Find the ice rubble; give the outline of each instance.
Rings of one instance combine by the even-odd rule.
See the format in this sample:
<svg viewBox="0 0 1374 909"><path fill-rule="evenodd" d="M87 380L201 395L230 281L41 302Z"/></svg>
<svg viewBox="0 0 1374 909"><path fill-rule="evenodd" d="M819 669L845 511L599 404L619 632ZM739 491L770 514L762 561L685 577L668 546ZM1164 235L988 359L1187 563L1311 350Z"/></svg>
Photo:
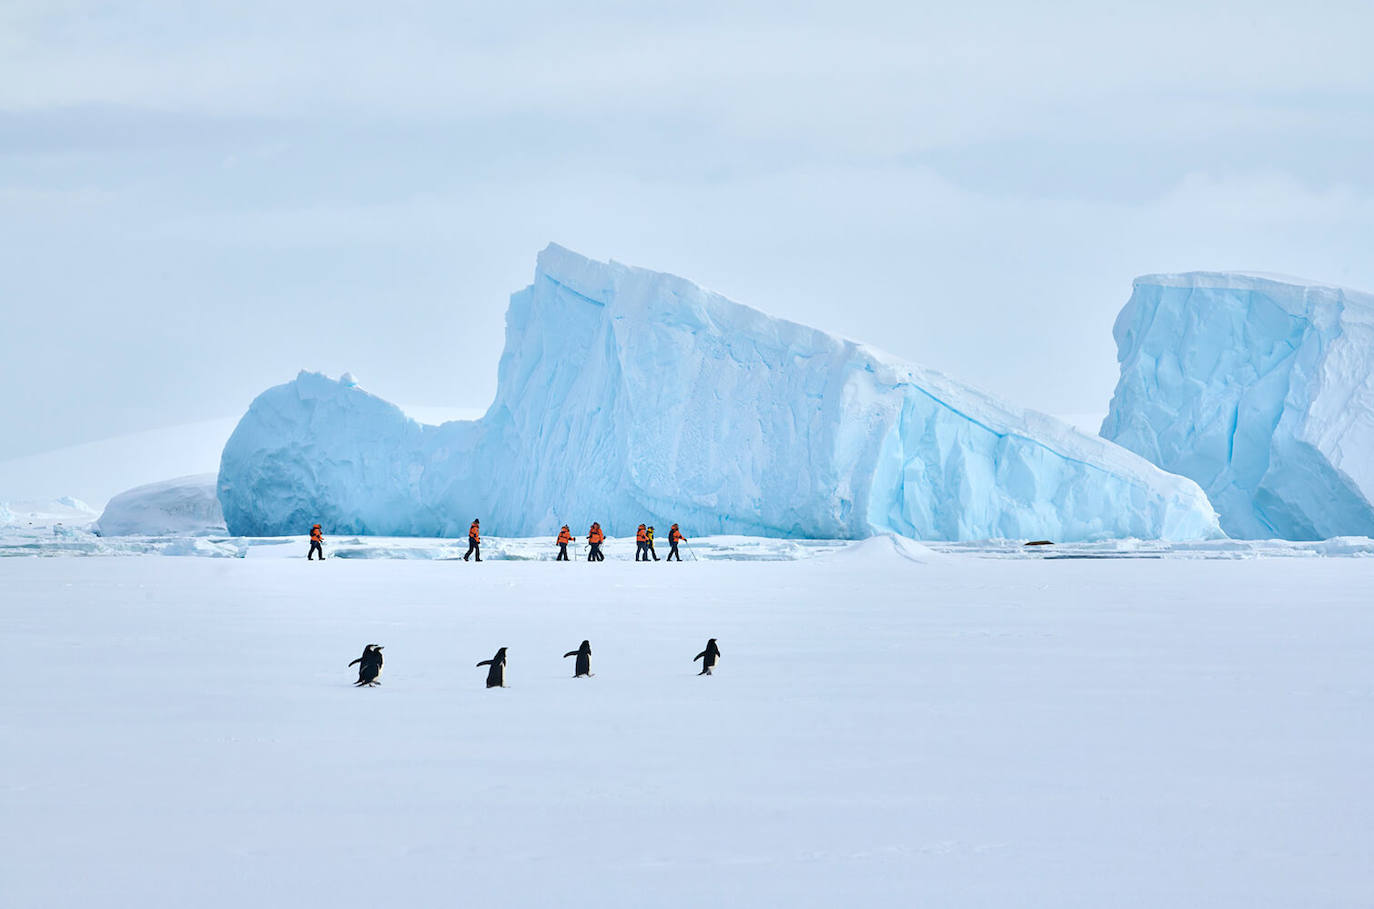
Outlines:
<svg viewBox="0 0 1374 909"><path fill-rule="evenodd" d="M217 496L217 474L203 474L140 486L115 496L108 504L95 525L102 536L135 535L172 535L223 534L226 528Z"/></svg>
<svg viewBox="0 0 1374 909"><path fill-rule="evenodd" d="M664 533L675 519L690 533L735 533L778 537L857 538L888 532L924 539L1134 537L1192 539L1219 536L1215 513L1194 482L1165 473L1138 456L1042 414L1016 409L930 370L897 361L872 349L749 309L675 276L590 260L552 244L539 255L534 283L511 297L496 399L482 420L426 426L357 387L308 372L257 397L224 448L217 490L229 529L237 535L297 534L318 520L336 533L459 537L477 515L489 532L515 536L552 533L566 520L579 536L594 518L614 532L650 520Z"/></svg>
<svg viewBox="0 0 1374 909"><path fill-rule="evenodd" d="M97 517L97 513L83 501L77 498L65 496L57 499L37 499L9 500L0 505L0 524L21 528L37 528L47 532L59 528L75 528L86 527Z"/></svg>
<svg viewBox="0 0 1374 909"><path fill-rule="evenodd" d="M1166 470L1193 478L1204 488L1220 514L1222 527L1233 537L1311 540L1347 535L1374 537L1374 299L1373 295L1296 280L1248 274L1194 273L1140 277L1114 328L1122 374L1101 434L1144 456Z"/></svg>

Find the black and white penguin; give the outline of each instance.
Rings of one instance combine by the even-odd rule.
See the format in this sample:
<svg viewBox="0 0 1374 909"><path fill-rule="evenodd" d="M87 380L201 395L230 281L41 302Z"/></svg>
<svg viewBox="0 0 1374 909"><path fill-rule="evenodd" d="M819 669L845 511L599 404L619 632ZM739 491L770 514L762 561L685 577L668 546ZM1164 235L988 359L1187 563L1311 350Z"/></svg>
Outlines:
<svg viewBox="0 0 1374 909"><path fill-rule="evenodd" d="M489 666L489 670L486 681L486 687L505 687L506 647L501 647L492 659L479 662L476 667Z"/></svg>
<svg viewBox="0 0 1374 909"><path fill-rule="evenodd" d="M365 648L361 656L348 664L350 666L359 665L359 675L354 687L372 687L380 684L379 679L382 671L383 663L382 646L374 644L368 644Z"/></svg>
<svg viewBox="0 0 1374 909"><path fill-rule="evenodd" d="M711 675L714 668L720 656L720 651L716 643L716 639L712 638L708 642L705 649L700 653L694 657L694 661L699 659L703 661L703 668L699 675Z"/></svg>
<svg viewBox="0 0 1374 909"><path fill-rule="evenodd" d="M575 671L574 678L591 677L590 664L591 649L589 641L584 640L578 649L565 654L564 658L576 656Z"/></svg>

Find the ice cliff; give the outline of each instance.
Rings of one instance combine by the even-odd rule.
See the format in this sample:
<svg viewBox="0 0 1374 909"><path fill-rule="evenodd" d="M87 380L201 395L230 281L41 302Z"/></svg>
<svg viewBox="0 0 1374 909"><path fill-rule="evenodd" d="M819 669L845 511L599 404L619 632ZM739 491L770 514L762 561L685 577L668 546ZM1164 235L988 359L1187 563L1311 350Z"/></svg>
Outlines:
<svg viewBox="0 0 1374 909"><path fill-rule="evenodd" d="M566 520L580 537L592 519L623 535L642 521L682 524L686 532L857 539L884 531L928 539L1137 537L1191 539L1220 535L1214 511L1198 487L1101 438L1087 436L1048 416L1016 409L929 370L894 360L870 348L760 313L671 275L590 260L552 244L540 254L533 284L511 297L495 402L481 420L425 426L361 389L308 372L257 397L224 448L217 491L233 534L298 534L318 520L335 533L461 536L475 515L493 535L546 535Z"/></svg>
<svg viewBox="0 0 1374 909"><path fill-rule="evenodd" d="M1374 296L1291 279L1241 274L1192 273L1140 277L1114 328L1122 374L1101 433L1169 471L1193 478L1206 490L1229 536L1310 540L1345 535L1374 536Z"/></svg>

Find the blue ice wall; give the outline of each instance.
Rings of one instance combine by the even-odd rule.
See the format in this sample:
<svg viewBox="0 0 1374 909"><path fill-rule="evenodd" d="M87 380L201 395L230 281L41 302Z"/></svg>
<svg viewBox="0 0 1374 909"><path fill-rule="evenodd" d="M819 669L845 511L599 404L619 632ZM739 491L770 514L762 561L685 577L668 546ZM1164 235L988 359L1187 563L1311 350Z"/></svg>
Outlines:
<svg viewBox="0 0 1374 909"><path fill-rule="evenodd" d="M223 452L219 491L227 522L235 534L299 533L317 520L341 532L459 536L479 514L488 533L502 535L552 534L565 520L580 534L595 519L613 534L630 532L639 523L681 523L688 534L737 533L787 537L858 538L887 530L927 539L1046 537L1061 540L1132 536L1189 539L1220 535L1215 515L1196 483L1161 471L1141 457L1043 415L1011 407L929 370L898 361L870 348L749 309L675 276L586 259L556 245L541 252L532 286L512 295L496 398L483 420L425 428L367 392L310 373L263 394L251 407Z"/></svg>
<svg viewBox="0 0 1374 909"><path fill-rule="evenodd" d="M1344 535L1374 535L1374 351L1374 296L1292 279L1232 273L1192 273L1141 277L1114 327L1122 373L1101 434L1144 456L1166 470L1192 478L1201 485L1220 514L1222 528L1233 537L1308 540Z"/></svg>

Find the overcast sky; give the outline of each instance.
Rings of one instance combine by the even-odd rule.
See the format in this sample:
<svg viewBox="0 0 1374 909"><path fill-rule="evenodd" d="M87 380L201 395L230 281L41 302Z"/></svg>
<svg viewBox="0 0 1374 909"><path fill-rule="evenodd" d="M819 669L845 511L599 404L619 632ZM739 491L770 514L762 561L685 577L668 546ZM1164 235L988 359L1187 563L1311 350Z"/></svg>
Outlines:
<svg viewBox="0 0 1374 909"><path fill-rule="evenodd" d="M1374 3L957 3L926 10L910 3L697 2L659 9L642 2L259 2L202 3L0 0L0 458L130 431L240 413L257 393L306 369L355 373L365 388L397 402L484 407L492 398L508 294L530 282L536 252L551 240L589 255L677 273L751 306L873 344L1024 405L1052 412L1105 411L1117 375L1111 325L1137 274L1198 269L1264 269L1374 291Z"/></svg>

